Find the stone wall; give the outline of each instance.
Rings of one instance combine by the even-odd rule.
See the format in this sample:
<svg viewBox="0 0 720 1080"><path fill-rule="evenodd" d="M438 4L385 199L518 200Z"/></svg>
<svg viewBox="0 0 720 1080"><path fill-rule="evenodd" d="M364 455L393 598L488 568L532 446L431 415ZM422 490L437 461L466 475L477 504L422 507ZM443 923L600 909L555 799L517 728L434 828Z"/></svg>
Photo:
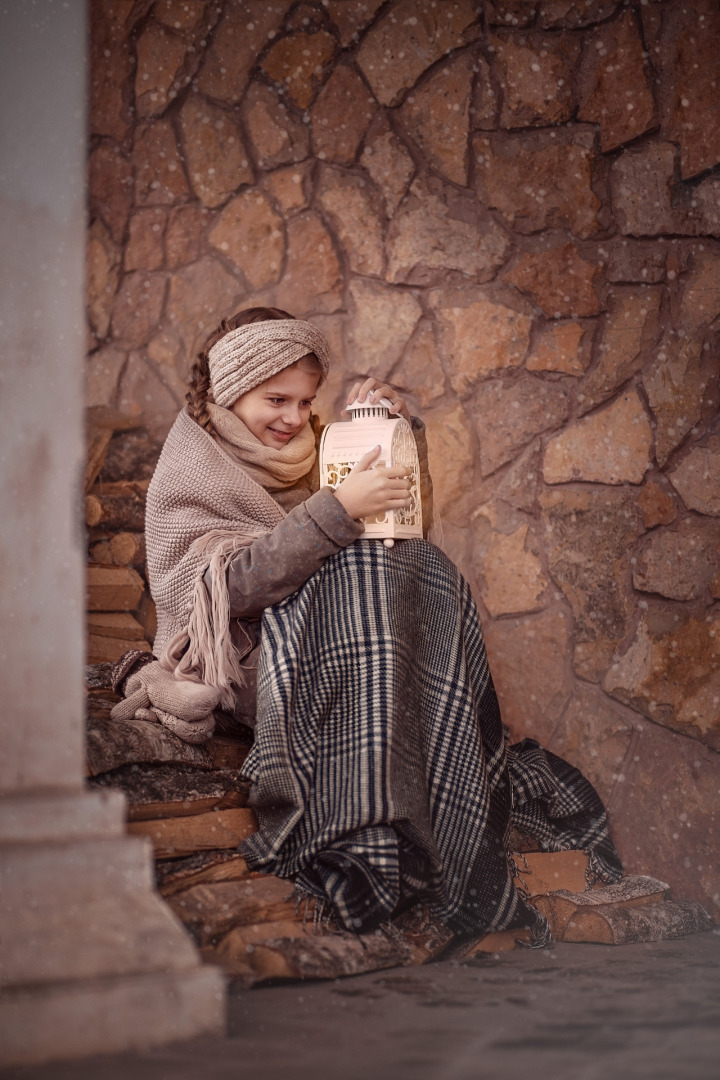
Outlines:
<svg viewBox="0 0 720 1080"><path fill-rule="evenodd" d="M427 422L444 545L469 578L482 612L490 657L506 720L516 736L531 734L584 769L608 802L627 868L662 875L680 892L720 905L715 809L720 777L720 558L720 436L717 425L717 329L720 312L720 15L717 2L584 0L328 0L292 3L287 0L111 0L92 6L88 403L143 411L149 432L161 438L182 402L191 356L221 317L249 304L274 303L318 323L330 337L336 362L319 404L323 419L332 419L356 375L370 373L401 386Z"/></svg>

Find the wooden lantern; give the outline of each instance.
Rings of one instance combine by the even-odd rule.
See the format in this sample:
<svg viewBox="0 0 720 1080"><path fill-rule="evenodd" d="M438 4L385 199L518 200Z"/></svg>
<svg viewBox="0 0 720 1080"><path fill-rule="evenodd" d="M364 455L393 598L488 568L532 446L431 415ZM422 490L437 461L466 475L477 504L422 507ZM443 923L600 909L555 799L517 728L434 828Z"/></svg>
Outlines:
<svg viewBox="0 0 720 1080"><path fill-rule="evenodd" d="M391 402L382 397L377 403L360 403L356 400L346 408L353 418L349 421L329 424L324 430L320 444L320 486L336 489L361 457L379 444L382 448L375 465L394 467L401 466L410 474L410 506L363 519L365 529L362 539L383 539L387 546L392 546L394 540L422 536L422 510L418 453L411 425L402 417L390 416Z"/></svg>

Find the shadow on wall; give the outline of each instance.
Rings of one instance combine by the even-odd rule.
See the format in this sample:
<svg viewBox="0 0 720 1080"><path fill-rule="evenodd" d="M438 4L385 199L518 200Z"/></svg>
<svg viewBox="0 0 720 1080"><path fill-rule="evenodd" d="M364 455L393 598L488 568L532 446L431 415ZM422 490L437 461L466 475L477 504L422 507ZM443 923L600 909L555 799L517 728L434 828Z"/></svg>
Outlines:
<svg viewBox="0 0 720 1080"><path fill-rule="evenodd" d="M323 419L331 419L355 375L370 373L401 385L426 421L447 547L470 580L483 613L492 667L507 720L517 735L532 734L585 770L609 804L627 868L657 874L717 911L720 895L715 807L720 769L720 563L717 320L720 313L720 56L720 14L715 3L458 0L326 0L322 2L159 0L153 4L117 3L92 6L88 403L142 413L151 438L162 438L183 402L185 377L195 351L220 318L245 305L275 303L319 324L331 341L336 362L320 403Z"/></svg>

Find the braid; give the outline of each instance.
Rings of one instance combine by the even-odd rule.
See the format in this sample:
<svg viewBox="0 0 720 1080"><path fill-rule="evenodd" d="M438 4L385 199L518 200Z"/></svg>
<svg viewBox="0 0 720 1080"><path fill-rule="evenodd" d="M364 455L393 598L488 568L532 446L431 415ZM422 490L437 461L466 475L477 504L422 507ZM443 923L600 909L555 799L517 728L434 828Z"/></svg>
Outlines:
<svg viewBox="0 0 720 1080"><path fill-rule="evenodd" d="M212 398L208 356L211 348L230 331L255 322L295 318L281 309L257 307L244 310L228 319L224 319L208 339L203 350L199 354L191 369L186 396L188 413L199 425L213 435L214 429L207 407L208 402L212 402Z"/></svg>
<svg viewBox="0 0 720 1080"><path fill-rule="evenodd" d="M200 353L190 372L188 388L186 395L188 414L204 429L212 432L212 423L207 408L208 397L210 393L210 378L208 358L208 347Z"/></svg>

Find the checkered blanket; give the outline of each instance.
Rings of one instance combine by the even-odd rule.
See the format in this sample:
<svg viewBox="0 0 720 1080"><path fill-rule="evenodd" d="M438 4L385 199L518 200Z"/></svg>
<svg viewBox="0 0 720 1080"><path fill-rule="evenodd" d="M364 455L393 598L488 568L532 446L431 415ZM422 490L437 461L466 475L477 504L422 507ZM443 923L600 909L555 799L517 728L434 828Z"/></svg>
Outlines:
<svg viewBox="0 0 720 1080"><path fill-rule="evenodd" d="M534 830L542 846L552 850L582 847L593 853L595 873L610 881L621 874L599 797L578 772L529 741L508 751L475 605L463 577L441 551L423 540L409 540L388 548L377 542L357 542L330 559L297 593L264 612L255 745L244 765L260 827L242 846L250 867L297 879L298 889L330 902L337 919L345 928L368 931L408 902L423 899L456 934L473 934L533 922L533 916L514 887L506 844L513 815L525 832Z"/></svg>

